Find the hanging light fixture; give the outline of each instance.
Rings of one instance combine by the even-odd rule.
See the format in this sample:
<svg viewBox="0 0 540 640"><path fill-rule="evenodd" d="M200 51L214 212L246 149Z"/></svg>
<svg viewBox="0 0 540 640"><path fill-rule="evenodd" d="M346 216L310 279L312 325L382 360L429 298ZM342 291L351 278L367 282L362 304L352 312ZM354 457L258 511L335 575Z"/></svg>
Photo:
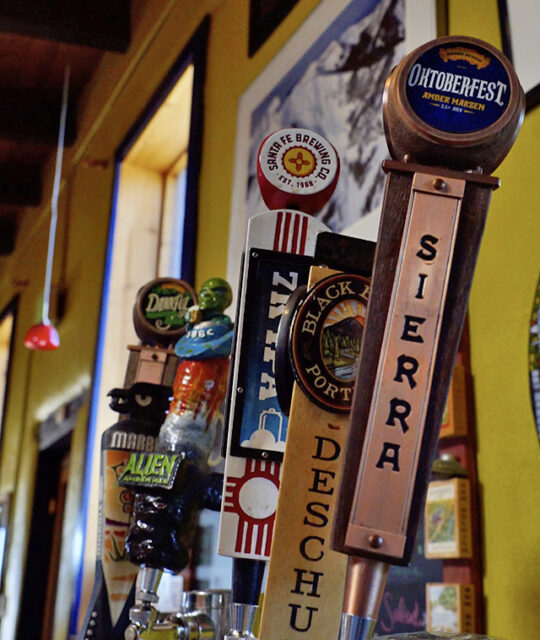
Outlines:
<svg viewBox="0 0 540 640"><path fill-rule="evenodd" d="M56 229L58 216L58 204L66 123L69 80L69 66L66 66L64 76L59 129L54 178L51 202L51 215L45 274L41 322L34 325L27 331L24 341L25 347L35 350L53 350L59 347L60 342L58 332L51 322L49 316L51 285Z"/></svg>

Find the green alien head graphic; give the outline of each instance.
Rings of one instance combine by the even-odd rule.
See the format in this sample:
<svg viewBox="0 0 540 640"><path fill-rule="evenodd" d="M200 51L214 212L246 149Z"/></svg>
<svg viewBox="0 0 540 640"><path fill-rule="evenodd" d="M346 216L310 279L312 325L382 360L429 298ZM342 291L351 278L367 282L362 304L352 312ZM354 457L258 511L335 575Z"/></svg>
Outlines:
<svg viewBox="0 0 540 640"><path fill-rule="evenodd" d="M217 313L221 313L232 303L232 291L230 286L227 281L221 278L215 277L207 280L202 284L198 297L198 305L205 316L211 315Z"/></svg>

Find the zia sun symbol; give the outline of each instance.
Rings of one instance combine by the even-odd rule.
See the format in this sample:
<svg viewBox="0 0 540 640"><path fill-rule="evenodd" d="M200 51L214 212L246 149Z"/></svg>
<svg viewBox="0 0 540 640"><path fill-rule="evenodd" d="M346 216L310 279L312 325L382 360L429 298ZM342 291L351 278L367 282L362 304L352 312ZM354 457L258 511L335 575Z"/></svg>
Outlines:
<svg viewBox="0 0 540 640"><path fill-rule="evenodd" d="M283 157L283 164L286 171L291 175L295 177L305 177L311 175L315 170L317 162L315 157L309 149L302 147L295 146L287 150Z"/></svg>
<svg viewBox="0 0 540 640"><path fill-rule="evenodd" d="M229 477L224 492L224 511L237 514L238 518L238 525L235 546L235 552L240 553L262 555L269 557L272 540L279 485L280 464L276 462L247 459L243 477Z"/></svg>

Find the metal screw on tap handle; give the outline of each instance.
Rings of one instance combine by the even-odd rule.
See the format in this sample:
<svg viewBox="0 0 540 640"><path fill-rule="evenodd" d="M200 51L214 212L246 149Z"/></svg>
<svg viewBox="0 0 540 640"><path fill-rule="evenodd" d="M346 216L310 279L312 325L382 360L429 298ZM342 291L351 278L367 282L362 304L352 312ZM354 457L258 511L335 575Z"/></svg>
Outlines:
<svg viewBox="0 0 540 640"><path fill-rule="evenodd" d="M138 626L132 623L130 624L129 624L124 633L124 636L125 640L138 640L139 636L139 630Z"/></svg>
<svg viewBox="0 0 540 640"><path fill-rule="evenodd" d="M140 637L141 633L151 625L152 618L155 617L155 611L146 604L145 605L136 604L129 611L130 623L124 633L125 640L136 640Z"/></svg>

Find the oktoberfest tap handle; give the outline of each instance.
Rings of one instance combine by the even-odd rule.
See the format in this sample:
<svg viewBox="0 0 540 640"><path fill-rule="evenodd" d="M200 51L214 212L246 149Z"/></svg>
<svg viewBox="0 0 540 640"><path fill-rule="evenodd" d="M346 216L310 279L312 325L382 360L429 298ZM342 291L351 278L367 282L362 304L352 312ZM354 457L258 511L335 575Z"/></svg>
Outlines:
<svg viewBox="0 0 540 640"><path fill-rule="evenodd" d="M372 283L377 295L370 298L352 411L337 513L332 538L332 548L350 555L340 638L362 640L372 637L389 564L409 564L434 455L481 237L492 190L498 187L498 180L488 175L508 153L524 116L524 96L511 65L502 54L488 44L472 38L454 36L431 41L409 54L392 72L386 84L382 109L388 145L394 160L382 164L388 175Z"/></svg>
<svg viewBox="0 0 540 640"><path fill-rule="evenodd" d="M226 457L224 487L218 550L220 554L233 557L233 620L230 636L251 636L253 615L257 605L263 571L270 552L288 421L278 402L274 363L279 322L289 296L300 286L306 284L317 235L328 228L310 214L323 207L335 188L339 171L337 152L322 136L309 130L288 128L272 133L262 142L257 159L259 184L263 198L270 210L249 218L243 266L239 288L240 294L230 386L231 390L228 415L228 431L224 451Z"/></svg>

